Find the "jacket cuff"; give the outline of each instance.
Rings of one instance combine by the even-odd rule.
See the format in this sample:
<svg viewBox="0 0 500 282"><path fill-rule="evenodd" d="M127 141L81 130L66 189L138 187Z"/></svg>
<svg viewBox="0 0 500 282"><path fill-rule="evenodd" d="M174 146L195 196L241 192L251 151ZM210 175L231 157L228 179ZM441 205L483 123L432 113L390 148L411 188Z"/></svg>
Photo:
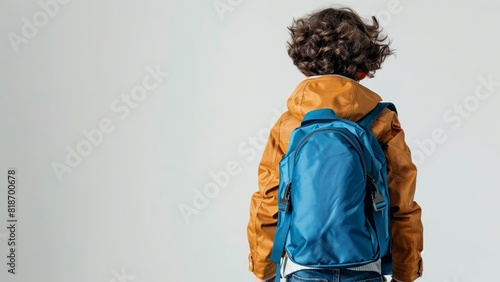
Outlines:
<svg viewBox="0 0 500 282"><path fill-rule="evenodd" d="M423 272L423 262L421 258L418 263L416 265L413 263L398 263L394 261L392 263L393 273L392 277L400 281L413 281L422 276Z"/></svg>
<svg viewBox="0 0 500 282"><path fill-rule="evenodd" d="M251 254L248 256L249 264L248 269L258 278L262 280L268 279L276 275L276 267L275 263L266 261L262 262L258 261L253 258Z"/></svg>

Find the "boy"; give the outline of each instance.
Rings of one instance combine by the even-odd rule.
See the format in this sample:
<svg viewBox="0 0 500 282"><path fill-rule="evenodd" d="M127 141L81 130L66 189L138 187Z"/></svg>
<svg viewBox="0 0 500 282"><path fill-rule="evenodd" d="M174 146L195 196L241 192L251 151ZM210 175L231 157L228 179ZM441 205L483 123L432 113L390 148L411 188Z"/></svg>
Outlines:
<svg viewBox="0 0 500 282"><path fill-rule="evenodd" d="M275 264L269 261L277 219L277 191L279 183L279 162L286 153L291 131L298 127L306 112L320 108L331 108L341 118L357 121L373 109L382 99L375 93L358 83L366 76L371 78L387 56L393 54L388 44L383 43L387 38L380 35L379 24L374 16L371 24L366 23L359 15L349 8L328 8L301 19L295 20L289 30L292 38L288 44L288 53L294 64L306 77L296 88L287 102L288 111L283 114L272 129L260 163L258 173L259 191L252 195L249 221L247 231L250 249L249 260L249 269L257 277L255 281L274 281L275 271ZM390 197L393 281L412 282L422 275L423 267L421 255L423 248L423 228L421 220L421 208L414 200L416 180L416 168L411 159L410 151L404 140L404 133L395 112L386 109L372 125L371 130L383 148L387 161L388 178ZM362 268L330 269L320 270L304 267L292 270L283 268L287 281L385 281L379 270L379 261Z"/></svg>

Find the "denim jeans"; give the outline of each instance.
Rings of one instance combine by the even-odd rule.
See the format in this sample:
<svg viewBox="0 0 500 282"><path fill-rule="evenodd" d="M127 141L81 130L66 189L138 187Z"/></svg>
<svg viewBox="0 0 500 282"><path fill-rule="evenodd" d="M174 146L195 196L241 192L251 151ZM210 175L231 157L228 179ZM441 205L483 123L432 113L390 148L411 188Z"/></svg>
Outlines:
<svg viewBox="0 0 500 282"><path fill-rule="evenodd" d="M358 271L343 269L333 269L315 270L307 269L295 272L287 276L286 279L287 282L379 282L386 281L384 277L376 272L368 271Z"/></svg>

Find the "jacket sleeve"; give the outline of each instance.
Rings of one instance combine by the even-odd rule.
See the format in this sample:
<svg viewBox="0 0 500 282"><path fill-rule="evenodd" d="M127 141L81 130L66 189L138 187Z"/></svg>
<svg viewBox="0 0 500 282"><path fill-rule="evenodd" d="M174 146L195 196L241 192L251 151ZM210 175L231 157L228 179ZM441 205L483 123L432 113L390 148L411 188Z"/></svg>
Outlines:
<svg viewBox="0 0 500 282"><path fill-rule="evenodd" d="M249 270L253 272L256 277L263 280L275 275L275 264L270 262L270 258L277 221L278 206L277 205L277 196L279 181L279 162L285 153L286 150L280 142L280 126L282 119L280 119L272 129L259 166L258 173L258 178L259 190L252 195L250 207L250 217L247 229L247 235L250 249L249 260Z"/></svg>
<svg viewBox="0 0 500 282"><path fill-rule="evenodd" d="M385 152L387 161L388 177L390 196L392 248L393 278L402 281L413 281L422 275L423 269L423 264L421 256L423 249L423 226L421 220L421 207L414 201L414 197L416 189L417 170L411 158L411 153L405 141L404 133L396 114L391 111L387 116L385 132L382 143L386 145Z"/></svg>

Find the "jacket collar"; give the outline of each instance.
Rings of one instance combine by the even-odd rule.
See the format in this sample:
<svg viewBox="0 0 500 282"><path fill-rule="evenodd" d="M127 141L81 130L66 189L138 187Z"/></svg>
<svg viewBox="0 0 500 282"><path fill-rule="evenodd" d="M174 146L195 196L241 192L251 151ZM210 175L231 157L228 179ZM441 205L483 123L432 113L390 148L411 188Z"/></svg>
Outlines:
<svg viewBox="0 0 500 282"><path fill-rule="evenodd" d="M307 112L320 108L331 108L341 118L356 121L360 119L370 111L382 100L380 96L360 84L356 81L346 77L338 75L323 75L306 78L297 86L287 102L288 109L292 115L301 120Z"/></svg>

